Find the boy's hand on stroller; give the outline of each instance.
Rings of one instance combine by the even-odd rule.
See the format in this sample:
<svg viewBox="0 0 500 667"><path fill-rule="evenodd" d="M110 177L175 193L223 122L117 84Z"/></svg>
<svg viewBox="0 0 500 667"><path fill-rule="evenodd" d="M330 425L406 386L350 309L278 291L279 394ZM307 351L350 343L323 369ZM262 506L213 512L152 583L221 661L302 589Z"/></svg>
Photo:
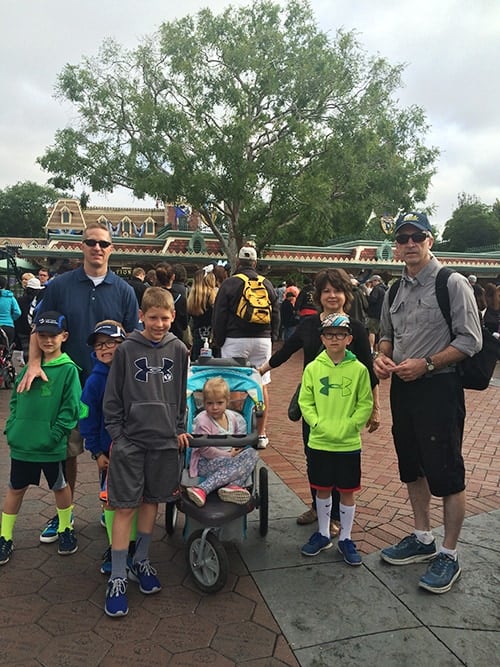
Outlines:
<svg viewBox="0 0 500 667"><path fill-rule="evenodd" d="M188 433L178 434L178 447L181 451L188 447L189 447L189 442L192 436Z"/></svg>
<svg viewBox="0 0 500 667"><path fill-rule="evenodd" d="M27 370L19 384L17 388L17 392L21 393L24 391L29 391L31 387L32 383L35 378L40 377L43 381L47 382L48 380L47 376L39 364L34 364L32 365L28 364Z"/></svg>
<svg viewBox="0 0 500 667"><path fill-rule="evenodd" d="M231 447L231 457L234 457L238 455L242 450L242 448L237 448L233 447L232 449Z"/></svg>

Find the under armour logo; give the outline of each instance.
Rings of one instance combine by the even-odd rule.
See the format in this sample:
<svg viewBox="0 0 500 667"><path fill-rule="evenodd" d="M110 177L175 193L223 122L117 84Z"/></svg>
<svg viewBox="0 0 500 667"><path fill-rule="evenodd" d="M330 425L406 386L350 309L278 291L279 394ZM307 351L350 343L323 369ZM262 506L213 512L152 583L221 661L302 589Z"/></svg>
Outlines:
<svg viewBox="0 0 500 667"><path fill-rule="evenodd" d="M330 383L328 376L320 379L321 388L320 393L328 396L330 389L341 389L341 396L347 396L351 394L351 389L352 379L344 377L342 379L342 383Z"/></svg>
<svg viewBox="0 0 500 667"><path fill-rule="evenodd" d="M139 369L135 375L135 379L142 382L148 382L149 376L151 374L155 375L161 373L163 382L168 382L172 380L172 376L171 369L173 365L173 360L165 358L162 358L163 366L149 366L148 361L145 356L134 361L135 366Z"/></svg>

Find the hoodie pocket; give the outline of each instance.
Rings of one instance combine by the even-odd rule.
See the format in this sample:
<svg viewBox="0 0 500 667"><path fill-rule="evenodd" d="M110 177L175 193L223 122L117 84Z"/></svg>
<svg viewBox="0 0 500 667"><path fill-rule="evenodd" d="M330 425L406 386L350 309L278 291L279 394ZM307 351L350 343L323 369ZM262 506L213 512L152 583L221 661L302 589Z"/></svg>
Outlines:
<svg viewBox="0 0 500 667"><path fill-rule="evenodd" d="M158 402L137 402L132 404L125 424L125 434L131 441L146 445L152 442L155 442L176 437L176 406L157 401Z"/></svg>

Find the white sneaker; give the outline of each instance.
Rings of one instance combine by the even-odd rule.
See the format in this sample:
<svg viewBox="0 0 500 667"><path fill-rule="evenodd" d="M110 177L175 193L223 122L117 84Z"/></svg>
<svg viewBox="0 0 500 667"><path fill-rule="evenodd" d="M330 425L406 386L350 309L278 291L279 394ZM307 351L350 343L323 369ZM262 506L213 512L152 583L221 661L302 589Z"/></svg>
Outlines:
<svg viewBox="0 0 500 667"><path fill-rule="evenodd" d="M260 449L265 449L270 441L266 435L260 435L258 438L257 448Z"/></svg>

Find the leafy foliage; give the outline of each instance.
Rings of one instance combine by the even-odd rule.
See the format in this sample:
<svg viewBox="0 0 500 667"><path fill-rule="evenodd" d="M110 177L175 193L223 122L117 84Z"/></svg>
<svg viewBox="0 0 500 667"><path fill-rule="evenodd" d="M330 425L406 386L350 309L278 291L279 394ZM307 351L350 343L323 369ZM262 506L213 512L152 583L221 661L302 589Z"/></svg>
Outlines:
<svg viewBox="0 0 500 667"><path fill-rule="evenodd" d="M56 132L55 142L38 161L62 183L81 181L98 191L111 191L117 184L130 189L140 198L147 194L169 202L183 196L202 213L232 261L243 240L252 236L260 249L272 242L320 243L338 235L361 230L371 208L408 208L425 199L438 150L423 145L427 126L421 108L400 109L395 94L401 83L402 66L390 66L384 59L367 57L352 33L339 31L333 40L318 30L307 0L290 0L285 8L268 0L261 0L240 8L230 7L217 16L208 9L166 24L134 50L125 50L113 41L103 45L97 58L84 58L80 65L67 65L58 78L58 94L76 106L79 124ZM224 219L224 233L217 221Z"/></svg>
<svg viewBox="0 0 500 667"><path fill-rule="evenodd" d="M500 244L500 220L498 199L492 207L482 203L476 196L463 193L458 197L458 205L451 217L447 222L443 232L443 247L450 251L459 252Z"/></svg>
<svg viewBox="0 0 500 667"><path fill-rule="evenodd" d="M4 236L25 237L44 237L44 226L47 221L47 206L54 203L63 196L61 192L50 186L43 186L33 182L28 181L15 184L0 191L0 235Z"/></svg>

